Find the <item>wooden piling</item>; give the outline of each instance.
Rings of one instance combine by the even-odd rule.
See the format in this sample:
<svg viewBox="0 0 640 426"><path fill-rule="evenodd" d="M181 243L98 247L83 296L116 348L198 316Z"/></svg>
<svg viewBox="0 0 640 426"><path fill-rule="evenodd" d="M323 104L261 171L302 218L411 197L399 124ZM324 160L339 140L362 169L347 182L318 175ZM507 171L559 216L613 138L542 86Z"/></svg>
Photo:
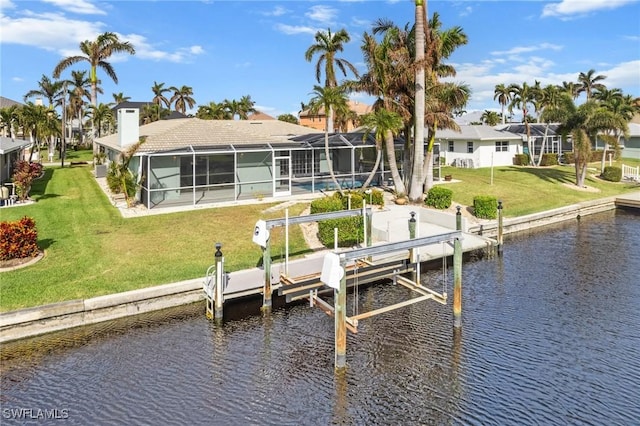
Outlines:
<svg viewBox="0 0 640 426"><path fill-rule="evenodd" d="M214 317L216 322L221 322L223 319L223 306L224 268L224 259L223 255L221 251L221 244L217 242L215 246L216 250L214 255L215 259L215 299L214 297L215 303Z"/></svg>
<svg viewBox="0 0 640 426"><path fill-rule="evenodd" d="M335 369L338 370L346 368L346 342L347 338L346 313L347 287L347 277L345 272L340 281L340 285L338 290L334 290L335 298L335 310L334 314L335 320ZM340 259L340 264L344 271L346 269L346 260L342 255Z"/></svg>
<svg viewBox="0 0 640 426"><path fill-rule="evenodd" d="M263 297L263 304L261 309L267 312L271 310L272 304L271 276L271 265L270 244L270 240L266 240L266 247L263 248L263 262L264 274Z"/></svg>
<svg viewBox="0 0 640 426"><path fill-rule="evenodd" d="M462 325L461 311L462 313L462 250L460 238L455 238L454 243L454 253L453 258L454 274L454 291L453 304L454 324L454 328L460 328Z"/></svg>
<svg viewBox="0 0 640 426"><path fill-rule="evenodd" d="M497 243L497 247L498 255L502 255L503 245L503 216L502 212L503 208L502 201L498 200L498 224Z"/></svg>

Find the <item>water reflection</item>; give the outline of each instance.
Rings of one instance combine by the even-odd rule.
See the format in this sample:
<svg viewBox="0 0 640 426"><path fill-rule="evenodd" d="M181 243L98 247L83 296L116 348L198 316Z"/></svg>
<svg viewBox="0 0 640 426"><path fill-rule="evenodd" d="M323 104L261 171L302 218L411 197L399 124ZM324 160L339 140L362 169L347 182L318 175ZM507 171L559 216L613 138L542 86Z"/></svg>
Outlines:
<svg viewBox="0 0 640 426"><path fill-rule="evenodd" d="M259 315L260 300L242 313L226 308L222 327L206 320L202 303L125 320L121 320L5 345L2 349L1 410L19 407L69 409L69 421L76 424L258 424L262 425L339 424L609 424L630 425L640 418L640 409L634 397L640 387L640 288L637 281L640 268L640 218L624 211L583 218L580 222L506 238L503 258L466 262L463 268L463 330L454 331L451 307L428 301L361 321L358 334L347 336L347 371L334 374L334 322L326 314L305 304L275 308L271 316ZM349 309L371 310L408 298L408 289L390 284L358 289L357 304L350 300ZM425 272L423 278L440 290L442 274L439 270ZM23 423L3 416L2 424Z"/></svg>

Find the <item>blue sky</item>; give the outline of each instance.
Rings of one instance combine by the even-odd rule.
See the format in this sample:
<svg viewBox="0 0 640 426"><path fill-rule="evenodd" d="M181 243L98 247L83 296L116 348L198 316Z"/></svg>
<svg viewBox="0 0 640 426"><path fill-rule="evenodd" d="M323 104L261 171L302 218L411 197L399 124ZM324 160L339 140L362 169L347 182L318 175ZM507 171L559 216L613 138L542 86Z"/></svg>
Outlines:
<svg viewBox="0 0 640 426"><path fill-rule="evenodd" d="M134 44L136 56L115 56L110 59L119 80L117 86L105 73L98 71L104 92L99 98L99 102L113 102L112 94L121 92L135 101L151 100L154 81L166 86L192 86L197 106L250 95L259 110L274 116L285 113L297 114L301 102L308 102L314 85L316 57L311 63L304 60L304 53L313 42L316 31L347 29L352 39L340 56L354 64L361 72L365 69L360 48L363 32L371 32L372 23L379 18L389 19L401 26L414 21L414 2L410 0L373 1L132 1L46 0L42 1L0 0L0 95L18 101L29 91L37 88L43 74L51 77L53 69L63 57L79 54L78 45L83 40L93 40L100 33L109 31ZM468 36L469 43L459 48L449 60L458 70L457 81L468 84L473 92L466 110L501 110L493 97L495 85L539 81L544 85L577 80L578 74L592 69L608 78L604 82L608 88L619 88L636 97L640 96L640 0L492 1L432 1L428 1L428 14L439 13L445 29L460 25ZM86 61L64 71L62 78L69 78L71 70L88 69ZM369 98L354 93L353 99L369 103Z"/></svg>

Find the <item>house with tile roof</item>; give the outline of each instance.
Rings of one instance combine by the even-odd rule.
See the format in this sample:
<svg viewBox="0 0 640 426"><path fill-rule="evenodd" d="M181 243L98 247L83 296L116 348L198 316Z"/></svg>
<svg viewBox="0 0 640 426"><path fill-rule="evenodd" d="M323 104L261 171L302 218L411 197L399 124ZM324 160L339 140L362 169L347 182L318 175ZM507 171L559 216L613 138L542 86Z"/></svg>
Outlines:
<svg viewBox="0 0 640 426"><path fill-rule="evenodd" d="M325 153L325 133L302 126L277 120L205 120L194 118L163 120L139 126L139 111L133 108L118 110L118 133L96 139L96 143L109 161L119 161L120 156L140 140L144 140L129 163L129 167L138 177L140 184L138 200L149 209L177 206L187 206L315 193L335 189L329 173L329 161L342 188L362 186L375 164L376 150L374 136L361 133L330 134L328 139L330 148L328 159ZM389 172L382 165L374 182L383 183ZM402 141L398 141L398 150L402 151Z"/></svg>
<svg viewBox="0 0 640 426"><path fill-rule="evenodd" d="M298 114L298 117L300 125L323 131L325 130L327 117L323 107L322 107L313 115L309 109L305 109ZM349 109L354 112L357 117L358 117L373 111L371 106L358 101L349 100L348 105ZM353 130L357 127L357 122L352 119L344 123L343 132L349 132ZM338 123L334 119L334 129L338 130Z"/></svg>

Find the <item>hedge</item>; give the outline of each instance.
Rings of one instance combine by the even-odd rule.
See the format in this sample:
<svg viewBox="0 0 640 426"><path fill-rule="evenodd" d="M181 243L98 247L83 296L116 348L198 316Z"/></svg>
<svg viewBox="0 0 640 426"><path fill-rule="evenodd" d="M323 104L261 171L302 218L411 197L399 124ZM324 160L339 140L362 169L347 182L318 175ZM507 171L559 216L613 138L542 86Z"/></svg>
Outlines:
<svg viewBox="0 0 640 426"><path fill-rule="evenodd" d="M622 168L614 166L605 166L605 167L601 176L603 179L608 181L615 182L620 182L622 178Z"/></svg>
<svg viewBox="0 0 640 426"><path fill-rule="evenodd" d="M425 199L425 205L433 207L437 209L446 209L450 207L452 202L452 197L453 191L449 189L442 186L436 185L429 190Z"/></svg>
<svg viewBox="0 0 640 426"><path fill-rule="evenodd" d="M493 219L497 218L497 210L498 204L496 198L491 196L476 196L473 200L474 214L476 217L484 219Z"/></svg>
<svg viewBox="0 0 640 426"><path fill-rule="evenodd" d="M327 247L332 247L335 245L334 238L334 228L338 228L338 246L345 247L356 245L364 240L363 216L355 216L337 219L331 219L318 222L319 231L318 236L321 242ZM348 202L348 197L337 192L332 196L314 200L311 204L310 214L344 210ZM351 209L362 208L362 196L355 193L351 193Z"/></svg>

